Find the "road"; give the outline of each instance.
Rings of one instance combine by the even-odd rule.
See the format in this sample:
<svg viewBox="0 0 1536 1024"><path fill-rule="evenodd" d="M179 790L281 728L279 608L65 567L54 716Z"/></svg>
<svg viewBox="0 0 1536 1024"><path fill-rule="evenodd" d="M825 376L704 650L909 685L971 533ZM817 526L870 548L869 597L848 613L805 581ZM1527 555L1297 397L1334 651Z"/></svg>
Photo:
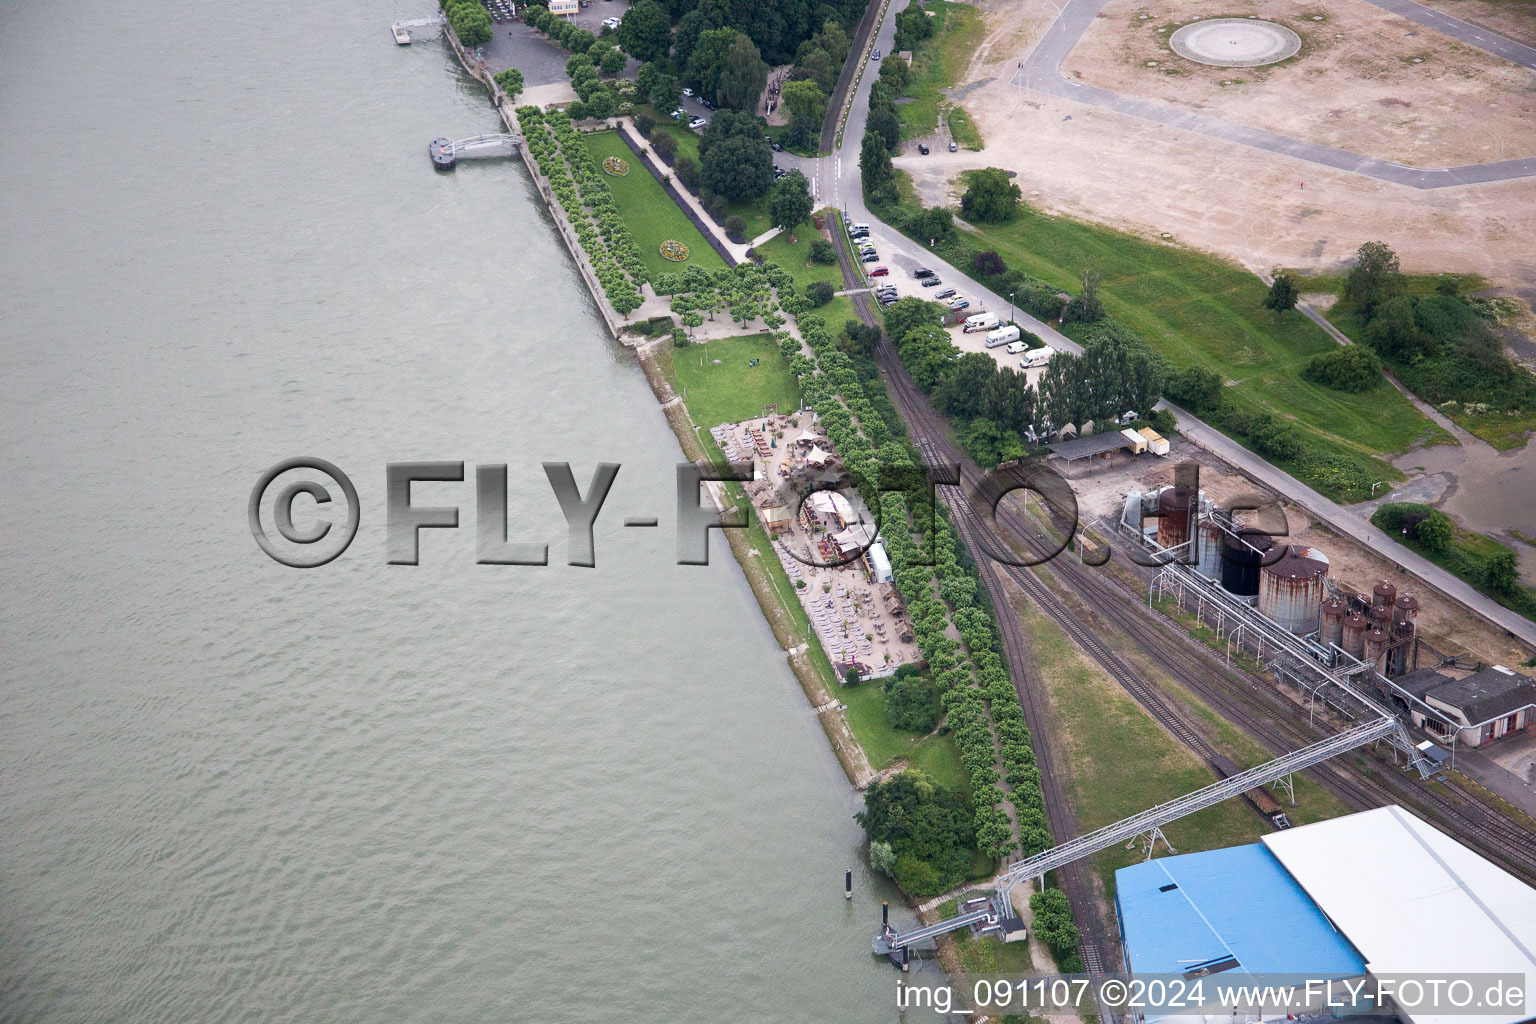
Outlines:
<svg viewBox="0 0 1536 1024"><path fill-rule="evenodd" d="M1164 402L1178 416L1181 433L1337 530L1352 537L1388 557L1444 595L1479 614L1528 644L1536 645L1536 624L1501 606L1456 577L1387 536L1364 520L1246 449L1186 411ZM972 303L972 309L1009 310L1010 299L993 292L928 249L880 220L864 203L858 161L874 68L868 68L856 89L841 146L815 162L818 197L843 211L850 222L870 223L882 262L892 268L892 279L905 293L922 294L912 281L910 271L922 265L934 269L947 284L957 287ZM1081 353L1081 346L1042 321L1014 308L1013 319L1059 351ZM891 0L884 19L872 33L874 46L888 53L893 49L894 15L905 8L911 0ZM1096 10L1105 0L1074 0L1052 26L1041 46L1057 31L1066 15L1085 4ZM1492 37L1491 33L1457 21L1464 31ZM867 60L868 46L849 60ZM1380 4L1406 4L1409 0L1380 0ZM1445 18L1431 11L1423 11L1425 17Z"/></svg>
<svg viewBox="0 0 1536 1024"><path fill-rule="evenodd" d="M1014 74L1012 81L1017 86L1143 120L1413 188L1434 189L1536 176L1536 157L1435 169L1418 168L1374 158L1097 88L1061 76L1060 65L1109 0L1069 0L1038 43ZM1479 49L1536 71L1536 50L1407 0L1367 0L1378 7L1451 36Z"/></svg>

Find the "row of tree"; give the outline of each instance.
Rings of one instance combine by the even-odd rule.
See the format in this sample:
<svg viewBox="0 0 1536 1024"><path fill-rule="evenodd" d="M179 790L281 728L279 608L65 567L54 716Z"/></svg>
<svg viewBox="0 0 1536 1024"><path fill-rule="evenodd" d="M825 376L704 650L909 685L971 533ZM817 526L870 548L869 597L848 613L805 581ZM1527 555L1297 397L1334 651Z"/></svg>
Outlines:
<svg viewBox="0 0 1536 1024"><path fill-rule="evenodd" d="M476 0L439 0L441 8L447 17L450 25L462 45L469 47L481 46L490 40L492 21L486 9Z"/></svg>

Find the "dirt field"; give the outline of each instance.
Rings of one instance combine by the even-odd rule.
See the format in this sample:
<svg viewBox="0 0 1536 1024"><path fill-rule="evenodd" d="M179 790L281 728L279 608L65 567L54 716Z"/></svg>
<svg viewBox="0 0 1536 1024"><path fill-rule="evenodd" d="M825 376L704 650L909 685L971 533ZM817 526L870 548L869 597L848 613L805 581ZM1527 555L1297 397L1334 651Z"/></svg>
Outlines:
<svg viewBox="0 0 1536 1024"><path fill-rule="evenodd" d="M1425 191L1394 185L1118 115L1012 86L1007 80L1053 17L1049 0L989 0L981 5L989 30L964 83L953 94L973 116L987 141L984 152L897 157L897 165L911 172L926 202L951 202L953 177L964 169L997 165L1016 172L1026 200L1044 211L1069 215L1217 253L1260 271L1283 265L1322 273L1339 270L1363 241L1380 239L1394 246L1408 272L1473 272L1530 300L1536 297L1536 249L1529 244L1536 227L1536 180ZM1536 152L1535 122L1526 134Z"/></svg>
<svg viewBox="0 0 1536 1024"><path fill-rule="evenodd" d="M1063 74L1091 85L1287 135L1417 167L1437 167L1490 162L1536 153L1536 74L1358 0L1323 5L1285 0L1180 0L1176 3L1115 0L1107 5L1063 64ZM1257 16L1291 28L1303 38L1303 49L1296 57L1264 68L1208 67L1172 54L1167 40L1182 24L1232 15Z"/></svg>

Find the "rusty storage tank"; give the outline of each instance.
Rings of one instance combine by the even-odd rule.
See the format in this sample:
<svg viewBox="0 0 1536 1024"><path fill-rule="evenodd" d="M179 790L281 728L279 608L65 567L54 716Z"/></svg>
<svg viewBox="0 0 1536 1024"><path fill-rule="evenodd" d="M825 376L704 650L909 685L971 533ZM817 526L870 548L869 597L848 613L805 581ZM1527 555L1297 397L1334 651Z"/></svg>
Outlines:
<svg viewBox="0 0 1536 1024"><path fill-rule="evenodd" d="M1396 586L1389 582L1384 580L1374 586L1371 597L1371 612L1370 616L1373 622L1379 626L1383 626L1390 622L1393 608L1396 597Z"/></svg>
<svg viewBox="0 0 1536 1024"><path fill-rule="evenodd" d="M1261 567L1258 597L1258 610L1292 633L1307 634L1318 631L1320 610L1329 563L1327 557L1317 549L1289 544L1278 559Z"/></svg>
<svg viewBox="0 0 1536 1024"><path fill-rule="evenodd" d="M1359 660L1364 660L1364 639L1369 627L1368 619L1359 613L1353 612L1346 616L1342 624L1342 631L1343 641L1341 645L1345 652Z"/></svg>
<svg viewBox="0 0 1536 1024"><path fill-rule="evenodd" d="M1391 641L1390 635L1384 630L1377 628L1373 628L1365 634L1364 649L1364 654L1361 660L1368 664L1372 664L1381 672L1384 668L1384 655Z"/></svg>
<svg viewBox="0 0 1536 1024"><path fill-rule="evenodd" d="M1228 592L1240 597L1253 597L1258 594L1260 565L1267 552L1271 550L1274 542L1268 535L1248 532L1240 529L1236 534L1223 535L1221 554L1222 560L1221 585Z"/></svg>
<svg viewBox="0 0 1536 1024"><path fill-rule="evenodd" d="M1196 496L1194 489L1176 485L1162 490L1158 497L1158 517L1157 540L1162 547L1170 549L1178 547L1190 541Z"/></svg>
<svg viewBox="0 0 1536 1024"><path fill-rule="evenodd" d="M1342 630L1345 613L1345 603L1338 597L1330 597L1321 605L1320 641L1324 646L1332 645L1342 647Z"/></svg>
<svg viewBox="0 0 1536 1024"><path fill-rule="evenodd" d="M1416 598L1412 595L1404 594L1396 598L1393 608L1392 621L1394 628L1406 625L1411 629L1415 624L1419 606Z"/></svg>

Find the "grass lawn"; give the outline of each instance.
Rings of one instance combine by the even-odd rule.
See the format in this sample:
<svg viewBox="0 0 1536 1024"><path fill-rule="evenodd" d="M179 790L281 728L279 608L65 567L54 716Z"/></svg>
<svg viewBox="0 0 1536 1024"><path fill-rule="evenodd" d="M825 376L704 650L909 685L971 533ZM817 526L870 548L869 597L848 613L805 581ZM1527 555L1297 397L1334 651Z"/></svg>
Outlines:
<svg viewBox="0 0 1536 1024"><path fill-rule="evenodd" d="M838 687L835 693L847 706L846 718L876 771L883 769L898 757L930 775L941 785L962 792L971 792L970 777L960 759L958 749L950 734L925 736L892 728L886 717L880 681L867 681L855 687Z"/></svg>
<svg viewBox="0 0 1536 1024"><path fill-rule="evenodd" d="M799 387L771 335L751 335L688 345L683 349L667 348L662 363L669 378L679 394L686 394L684 402L693 421L706 429L724 423L733 423L761 416L764 405L777 404L785 413L798 408L802 400ZM754 358L762 359L756 367L747 364Z"/></svg>
<svg viewBox="0 0 1536 1024"><path fill-rule="evenodd" d="M677 155L685 154L697 161L699 137L698 133L675 121L668 115L648 105L638 108L637 113L642 112L649 114L655 123L650 137L654 139L657 134L669 134L677 144Z"/></svg>
<svg viewBox="0 0 1536 1024"><path fill-rule="evenodd" d="M1193 753L1162 730L1131 697L1075 649L1062 631L1021 594L1013 596L1013 610L1029 633L1037 669L1050 697L1055 720L1051 740L1070 770L1063 782L1077 814L1080 831L1086 833L1216 781L1216 774ZM1180 854L1255 842L1271 827L1241 799L1231 799L1169 824L1163 831ZM1128 851L1119 844L1094 856L1094 864L1112 898L1114 870L1145 859L1140 847Z"/></svg>
<svg viewBox="0 0 1536 1024"><path fill-rule="evenodd" d="M676 271L689 265L699 265L711 271L725 268L725 264L660 185L640 163L617 133L605 132L584 137L584 143L599 162L609 156L617 156L629 163L630 173L620 177L604 175L615 202L639 248L651 277ZM677 240L689 248L689 258L680 264L661 257L658 246L666 240Z"/></svg>
<svg viewBox="0 0 1536 1024"><path fill-rule="evenodd" d="M905 94L911 101L896 106L903 139L927 136L935 132L940 114L948 110L951 129L957 142L968 149L982 149L982 139L972 120L943 96L939 90L954 87L985 35L985 26L979 12L969 4L940 1L927 6L933 14L935 34L919 45Z"/></svg>
<svg viewBox="0 0 1536 1024"><path fill-rule="evenodd" d="M1308 360L1337 346L1321 328L1297 313L1278 320L1261 306L1267 287L1242 268L1209 255L1062 218L1048 217L1026 208L1006 225L982 225L977 233L963 232L950 257L967 261L974 250L995 249L1009 265L1051 284L1077 292L1083 269L1101 274L1099 293L1110 316L1142 337L1176 367L1200 365L1233 382L1225 391L1227 409L1246 414L1268 413L1292 423L1313 445L1355 467L1355 481L1398 480L1403 476L1378 456L1393 456L1418 443L1445 443L1451 439L1386 383L1364 394L1346 394L1305 381L1300 374ZM1359 500L1337 481L1303 473L1308 482L1334 497Z"/></svg>
<svg viewBox="0 0 1536 1024"><path fill-rule="evenodd" d="M838 263L823 264L811 263L809 255L812 242L824 236L810 224L805 224L796 229L796 242L790 243L788 235L782 232L756 248L766 261L773 262L793 275L797 287L803 290L808 285L817 281L831 282L840 291L843 286L842 274Z"/></svg>

